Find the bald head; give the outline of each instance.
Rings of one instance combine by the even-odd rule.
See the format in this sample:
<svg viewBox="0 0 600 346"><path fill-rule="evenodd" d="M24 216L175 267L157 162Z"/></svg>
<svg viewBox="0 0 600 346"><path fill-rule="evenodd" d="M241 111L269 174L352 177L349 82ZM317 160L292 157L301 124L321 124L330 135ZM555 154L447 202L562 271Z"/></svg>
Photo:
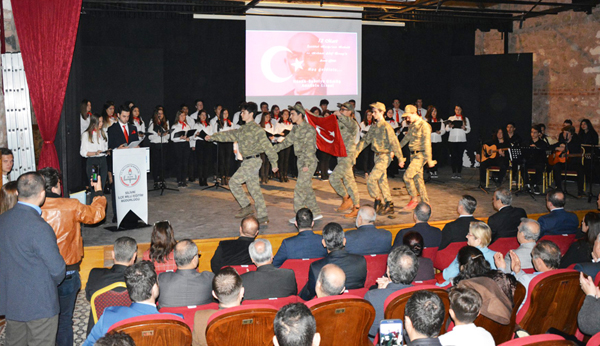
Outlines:
<svg viewBox="0 0 600 346"><path fill-rule="evenodd" d="M254 215L249 215L242 219L240 229L240 235L246 237L255 237L258 235L259 229L259 225L258 221Z"/></svg>
<svg viewBox="0 0 600 346"><path fill-rule="evenodd" d="M373 207L369 205L365 205L360 208L357 215L356 224L357 227L364 226L362 225L374 224L377 215Z"/></svg>
<svg viewBox="0 0 600 346"><path fill-rule="evenodd" d="M318 277L315 289L318 298L329 296L339 295L345 290L345 286L346 276L343 270L338 266L334 264L326 264L321 270Z"/></svg>

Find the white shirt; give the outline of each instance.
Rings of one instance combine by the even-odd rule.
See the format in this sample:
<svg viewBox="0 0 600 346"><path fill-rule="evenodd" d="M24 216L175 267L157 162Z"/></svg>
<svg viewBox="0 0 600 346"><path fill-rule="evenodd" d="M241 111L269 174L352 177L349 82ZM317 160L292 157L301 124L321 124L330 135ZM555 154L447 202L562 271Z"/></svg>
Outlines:
<svg viewBox="0 0 600 346"><path fill-rule="evenodd" d="M453 330L438 337L440 342L444 346L496 346L495 342L492 336L488 331L481 327L477 327L474 323L463 325L458 325L454 326Z"/></svg>
<svg viewBox="0 0 600 346"><path fill-rule="evenodd" d="M446 130L449 134L448 141L451 142L466 142L466 135L471 131L470 124L468 118L463 116L460 118L455 115L448 118L450 122L457 120L463 120L465 127L465 131L461 128L451 128L451 124L446 125Z"/></svg>
<svg viewBox="0 0 600 346"><path fill-rule="evenodd" d="M237 125L239 125L240 118L241 112L242 111L238 111L235 113L234 114L232 118L232 122Z"/></svg>
<svg viewBox="0 0 600 346"><path fill-rule="evenodd" d="M442 137L446 132L446 126L443 125L443 119L439 118L437 118L438 122L441 122L442 124L440 127L440 134L437 133L432 131L431 136L431 142L434 143L438 143L442 142Z"/></svg>
<svg viewBox="0 0 600 346"><path fill-rule="evenodd" d="M269 122L270 123L266 123L264 129L269 135L269 137L274 136L275 132L275 126L273 126L273 123ZM277 143L277 137L272 138L274 139L269 138L269 141L273 143Z"/></svg>
<svg viewBox="0 0 600 346"><path fill-rule="evenodd" d="M179 122L178 122L170 128L173 130L171 134L171 140L176 143L186 142L186 140L174 136L177 132L184 131L188 131L192 129L192 127L188 124L187 123L183 125ZM192 141L191 139L190 142Z"/></svg>
<svg viewBox="0 0 600 346"><path fill-rule="evenodd" d="M151 143L160 144L161 142L161 136L155 131L153 121L150 121L149 125L148 130L151 134L148 136ZM163 144L165 144L169 142L169 136L163 136L162 139ZM167 120L167 128L169 128L169 123Z"/></svg>
<svg viewBox="0 0 600 346"><path fill-rule="evenodd" d="M90 122L90 118L89 115L87 119L85 119L83 117L83 115L80 115L80 134L82 134L86 131L89 126Z"/></svg>
<svg viewBox="0 0 600 346"><path fill-rule="evenodd" d="M214 129L216 128L216 124L211 126L210 122L206 127L202 122L198 122L193 125L193 129L196 129L197 131L194 136L190 139L190 147L195 147L196 143L196 141L203 141L205 140L200 137L195 135L199 135L203 130L207 135L211 135L215 132Z"/></svg>
<svg viewBox="0 0 600 346"><path fill-rule="evenodd" d="M9 181L10 183L9 175L2 174L2 186L8 183Z"/></svg>
<svg viewBox="0 0 600 346"><path fill-rule="evenodd" d="M143 133L146 132L146 126L142 119L140 117L140 123L137 122L134 117L133 121L133 125L136 127L138 134L139 139L142 140L144 137Z"/></svg>
<svg viewBox="0 0 600 346"><path fill-rule="evenodd" d="M359 124L362 122L362 119L360 111L355 110L354 114L355 118Z"/></svg>
<svg viewBox="0 0 600 346"><path fill-rule="evenodd" d="M104 151L108 150L108 144L107 140L103 138L99 131L95 131L92 136L92 142L89 141L89 136L88 131L84 131L81 137L80 155L85 158L90 157L99 157L106 156L106 154L102 154L90 156L87 156L87 153L90 152Z"/></svg>
<svg viewBox="0 0 600 346"><path fill-rule="evenodd" d="M369 130L371 126L372 125L366 125L365 123L361 122L360 124L360 128L359 135L360 133L360 138L363 138Z"/></svg>
<svg viewBox="0 0 600 346"><path fill-rule="evenodd" d="M421 116L423 120L426 120L426 116L427 110L423 108L417 108L417 113Z"/></svg>
<svg viewBox="0 0 600 346"><path fill-rule="evenodd" d="M402 121L402 116L404 113L405 112L401 109L392 108L394 109L392 109L394 113L393 116L393 118L396 123L401 123Z"/></svg>
<svg viewBox="0 0 600 346"><path fill-rule="evenodd" d="M284 132L286 130L291 131L293 127L293 123L289 122L289 124L286 124L282 122L277 122L276 124L274 133L276 134L280 134ZM285 136L280 136L282 137L277 137L277 142L281 143L285 138Z"/></svg>

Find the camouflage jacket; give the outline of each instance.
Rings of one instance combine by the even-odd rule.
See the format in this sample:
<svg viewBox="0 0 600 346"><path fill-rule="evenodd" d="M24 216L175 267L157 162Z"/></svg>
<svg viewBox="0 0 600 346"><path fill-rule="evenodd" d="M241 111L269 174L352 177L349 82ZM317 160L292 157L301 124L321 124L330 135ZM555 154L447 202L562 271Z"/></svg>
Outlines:
<svg viewBox="0 0 600 346"><path fill-rule="evenodd" d="M359 128L358 124L353 118L341 115L338 118L338 124L341 134L346 150L348 157L354 154L356 147L355 141Z"/></svg>
<svg viewBox="0 0 600 346"><path fill-rule="evenodd" d="M425 121L420 118L417 121L409 125L409 129L405 136L401 141L400 146L402 147L408 143L410 151L423 151L423 154L428 163L432 161L431 140L431 126Z"/></svg>
<svg viewBox="0 0 600 346"><path fill-rule="evenodd" d="M404 160L399 142L392 127L386 120L374 122L367 133L358 144L356 150L356 155L358 155L366 146L371 145L372 150L377 153L382 153L393 152L398 159L399 160Z"/></svg>
<svg viewBox="0 0 600 346"><path fill-rule="evenodd" d="M316 130L305 120L300 124L294 126L289 134L285 137L284 141L274 146L277 152L294 145L294 152L297 157L299 167L304 167L317 160L316 155Z"/></svg>
<svg viewBox="0 0 600 346"><path fill-rule="evenodd" d="M253 120L241 126L239 129L215 133L211 137L211 141L222 142L238 142L239 150L242 157L254 156L262 153L266 154L273 168L277 168L278 155L266 135L264 130L257 124Z"/></svg>

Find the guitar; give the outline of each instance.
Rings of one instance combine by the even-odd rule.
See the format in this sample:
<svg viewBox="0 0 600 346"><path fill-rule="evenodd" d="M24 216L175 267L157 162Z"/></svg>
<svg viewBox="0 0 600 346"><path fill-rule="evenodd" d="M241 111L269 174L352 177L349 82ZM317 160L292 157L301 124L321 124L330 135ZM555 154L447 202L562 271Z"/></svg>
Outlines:
<svg viewBox="0 0 600 346"><path fill-rule="evenodd" d="M481 157L480 162L483 162L489 159L493 159L496 158L498 153L500 152L504 152L508 150L508 148L502 148L498 149L496 145L490 145L484 144L482 149L482 153Z"/></svg>
<svg viewBox="0 0 600 346"><path fill-rule="evenodd" d="M581 153L577 154L569 154L569 151L564 151L556 150L548 156L548 164L552 166L558 163L566 163L566 159L568 158L575 157L581 157L585 154Z"/></svg>

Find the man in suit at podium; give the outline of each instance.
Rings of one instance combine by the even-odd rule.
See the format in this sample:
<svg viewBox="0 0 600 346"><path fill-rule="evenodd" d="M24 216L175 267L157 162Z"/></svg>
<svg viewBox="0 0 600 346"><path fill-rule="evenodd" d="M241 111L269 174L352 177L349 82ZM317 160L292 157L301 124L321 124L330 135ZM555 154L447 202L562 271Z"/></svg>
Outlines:
<svg viewBox="0 0 600 346"><path fill-rule="evenodd" d="M492 243L499 238L507 238L516 237L521 219L527 217L525 210L521 208L516 208L511 206L512 200L512 195L509 189L505 188L499 188L494 192L493 199L493 207L497 212L489 217L488 222L492 232Z"/></svg>

